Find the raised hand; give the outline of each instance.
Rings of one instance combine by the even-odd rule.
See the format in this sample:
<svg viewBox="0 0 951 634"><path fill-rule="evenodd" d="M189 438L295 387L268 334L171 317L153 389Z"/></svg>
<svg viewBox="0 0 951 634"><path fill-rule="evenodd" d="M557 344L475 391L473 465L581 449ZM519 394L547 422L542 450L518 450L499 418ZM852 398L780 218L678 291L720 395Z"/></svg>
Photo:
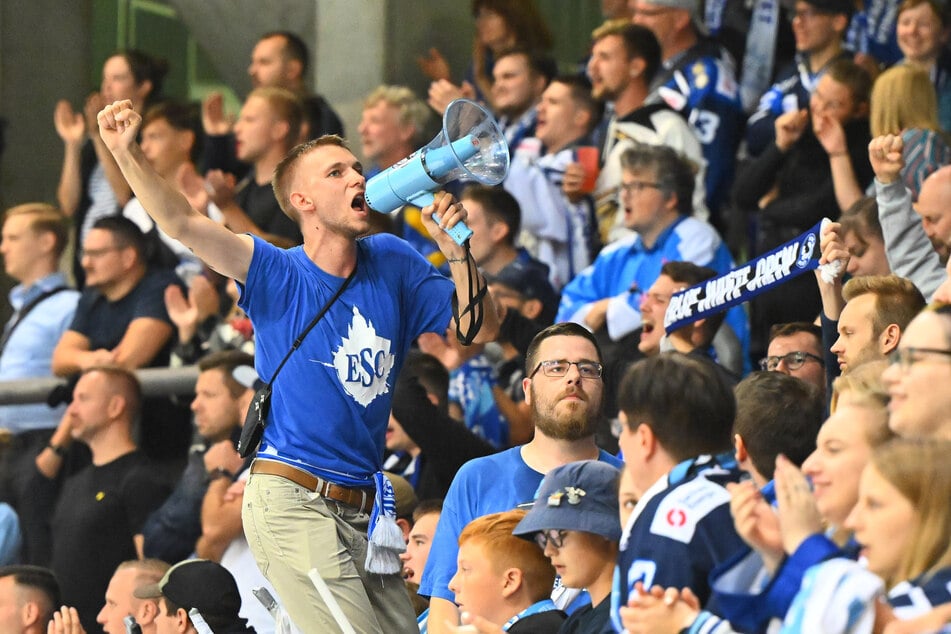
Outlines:
<svg viewBox="0 0 951 634"><path fill-rule="evenodd" d="M449 80L450 76L450 69L447 61L437 49L434 47L428 50L426 54L417 58L417 64L426 77L433 81L442 80Z"/></svg>
<svg viewBox="0 0 951 634"><path fill-rule="evenodd" d="M437 112L442 115L450 103L456 99L464 97L465 95L460 87L456 86L446 79L440 79L431 83L428 93L428 104Z"/></svg>
<svg viewBox="0 0 951 634"><path fill-rule="evenodd" d="M204 180L195 168L194 164L187 162L180 166L175 175L177 185L179 189L186 198L191 206L202 214L207 215L207 209L210 199L210 195Z"/></svg>
<svg viewBox="0 0 951 634"><path fill-rule="evenodd" d="M822 521L809 482L803 473L785 457L781 455L776 459L775 479L782 541L785 552L791 555L807 537L822 531Z"/></svg>
<svg viewBox="0 0 951 634"><path fill-rule="evenodd" d="M729 483L727 488L731 495L730 508L737 534L752 548L758 552L769 569L774 569L782 559L784 552L778 516L763 497L752 481Z"/></svg>
<svg viewBox="0 0 951 634"><path fill-rule="evenodd" d="M53 618L49 621L47 629L48 634L85 634L85 631L81 624L77 610L73 607L62 606L59 610L53 612Z"/></svg>
<svg viewBox="0 0 951 634"><path fill-rule="evenodd" d="M190 340L196 331L199 322L197 306L191 303L185 296L181 288L176 284L170 284L165 291L164 298L166 309L172 322L176 325L180 333L188 333L187 337L182 338L183 341Z"/></svg>
<svg viewBox="0 0 951 634"><path fill-rule="evenodd" d="M84 114L87 128L91 136L97 128L97 115L107 104L101 93L97 92L93 92L88 95L84 104Z"/></svg>
<svg viewBox="0 0 951 634"><path fill-rule="evenodd" d="M231 130L233 122L226 116L224 109L224 99L221 93L216 91L208 94L202 102L202 122L205 133L210 136L218 136L228 134Z"/></svg>
<svg viewBox="0 0 951 634"><path fill-rule="evenodd" d="M121 151L129 149L136 145L136 138L143 119L140 114L134 111L131 100L122 100L106 106L100 111L97 117L100 135L107 148L114 154Z"/></svg>
<svg viewBox="0 0 951 634"><path fill-rule="evenodd" d="M70 103L65 100L61 100L57 103L54 113L54 125L57 133L66 144L79 144L85 139L86 127L85 120L82 114L74 111Z"/></svg>
<svg viewBox="0 0 951 634"><path fill-rule="evenodd" d="M869 145L869 161L877 179L884 184L888 184L898 180L904 167L903 150L903 141L901 135L884 135L874 138Z"/></svg>
<svg viewBox="0 0 951 634"><path fill-rule="evenodd" d="M822 228L820 235L820 248L821 254L819 262L820 266L838 261L842 264L835 269L835 277L829 276L833 283L840 281L846 272L852 255L845 246L841 233L841 223L831 222ZM826 282L822 270L816 269L815 273L819 282Z"/></svg>
<svg viewBox="0 0 951 634"><path fill-rule="evenodd" d="M465 359L461 346L453 334L447 332L446 336L442 336L436 333L424 333L419 336L418 343L421 351L437 358L447 368L451 370L460 367Z"/></svg>
<svg viewBox="0 0 951 634"><path fill-rule="evenodd" d="M583 196L582 185L586 175L584 167L581 163L571 163L566 166L562 183L562 192L570 201L576 201Z"/></svg>
<svg viewBox="0 0 951 634"><path fill-rule="evenodd" d="M236 182L234 175L218 170L211 170L206 173L205 180L205 185L212 201L219 207L222 208L232 202L234 197Z"/></svg>
<svg viewBox="0 0 951 634"><path fill-rule="evenodd" d="M788 112L781 115L775 120L775 142L778 148L784 152L791 148L801 137L807 126L809 117L808 110L803 109L801 110Z"/></svg>
<svg viewBox="0 0 951 634"><path fill-rule="evenodd" d="M848 150L846 140L844 129L840 121L834 117L827 115L820 115L813 118L813 132L822 145L826 152L831 157L846 154Z"/></svg>

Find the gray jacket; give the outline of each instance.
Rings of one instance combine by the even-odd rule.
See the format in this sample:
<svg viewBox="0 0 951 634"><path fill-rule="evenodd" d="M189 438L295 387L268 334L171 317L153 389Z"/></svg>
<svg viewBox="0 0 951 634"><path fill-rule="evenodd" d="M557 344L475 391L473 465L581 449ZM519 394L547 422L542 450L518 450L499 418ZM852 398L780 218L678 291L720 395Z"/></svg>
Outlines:
<svg viewBox="0 0 951 634"><path fill-rule="evenodd" d="M946 276L938 255L924 231L920 219L912 208L911 193L900 180L884 185L877 178L874 180L879 219L882 229L888 262L893 273L911 280L929 301Z"/></svg>

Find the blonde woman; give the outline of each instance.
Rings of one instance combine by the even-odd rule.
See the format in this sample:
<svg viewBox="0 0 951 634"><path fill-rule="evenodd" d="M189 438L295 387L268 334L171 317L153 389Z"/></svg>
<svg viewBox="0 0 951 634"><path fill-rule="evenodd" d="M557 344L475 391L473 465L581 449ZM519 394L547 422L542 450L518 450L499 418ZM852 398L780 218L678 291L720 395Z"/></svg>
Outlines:
<svg viewBox="0 0 951 634"><path fill-rule="evenodd" d="M937 95L927 71L919 66L905 63L891 68L880 75L873 86L870 103L870 127L873 138L888 134L901 135L903 142L903 155L904 167L901 172L902 181L911 192L913 202L917 199L923 180L934 171L951 161L951 149L939 123Z"/></svg>

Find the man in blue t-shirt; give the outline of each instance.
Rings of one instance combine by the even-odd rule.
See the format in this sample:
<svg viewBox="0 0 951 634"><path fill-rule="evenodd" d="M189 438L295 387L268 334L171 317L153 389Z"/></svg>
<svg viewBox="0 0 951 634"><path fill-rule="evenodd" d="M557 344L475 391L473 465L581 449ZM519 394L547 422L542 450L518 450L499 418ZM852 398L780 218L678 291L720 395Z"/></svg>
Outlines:
<svg viewBox="0 0 951 634"><path fill-rule="evenodd" d="M255 236L236 235L192 209L184 198L151 170L134 140L141 118L128 101L110 104L99 115L100 133L142 205L164 231L188 246L209 266L239 282L241 306L253 321L257 338L256 368L262 380L273 382L269 413L245 493L242 522L257 563L276 589L292 620L316 631L326 631L346 619L359 632L406 632L417 627L400 575L398 559L389 555L404 544L380 543L379 534L386 536L395 501L380 468L394 382L412 341L423 332L443 332L449 323L454 282L458 304L457 331L469 341L491 341L498 333L498 319L490 297L468 297L467 290L485 286L469 253L442 230L466 219L466 209L446 194L422 211L424 222L449 262L452 280L445 278L404 241L383 233L358 240L370 227L362 167L339 137L329 136L295 147L275 169L274 190L283 212L300 225L305 244L284 251ZM297 346L296 340L321 311L323 316ZM366 558L368 550L383 559Z"/></svg>
<svg viewBox="0 0 951 634"><path fill-rule="evenodd" d="M710 363L678 353L663 353L636 363L625 375L618 394L622 430L619 440L627 469L639 499L623 531L612 596L612 618L618 631L622 630L618 609L627 604L638 580L647 588L654 586L690 588L704 604L710 595L708 576L712 568L746 547L735 531L729 507L730 495L724 484L739 481L741 474L732 458L731 432L737 406L731 389Z"/></svg>
<svg viewBox="0 0 951 634"><path fill-rule="evenodd" d="M543 476L554 467L580 460L600 459L620 468L619 461L597 447L594 436L600 417L603 391L601 356L595 337L582 326L569 322L550 326L539 333L530 344L526 358L526 377L522 383L535 427L534 437L529 443L492 455L470 461L458 471L447 495L418 593L431 598L428 631L432 633L447 632L446 621L458 622L459 614L448 585L456 570L459 534L470 521L484 515L532 504Z"/></svg>

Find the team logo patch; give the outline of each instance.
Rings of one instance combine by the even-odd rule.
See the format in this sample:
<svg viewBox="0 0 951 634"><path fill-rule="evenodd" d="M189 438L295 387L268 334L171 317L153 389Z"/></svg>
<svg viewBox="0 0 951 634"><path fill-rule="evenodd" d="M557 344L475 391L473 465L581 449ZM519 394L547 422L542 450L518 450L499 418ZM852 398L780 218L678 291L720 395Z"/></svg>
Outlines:
<svg viewBox="0 0 951 634"><path fill-rule="evenodd" d="M801 269L807 266L812 257L816 242L816 237L814 233L809 233L804 240L801 246L800 256L796 262L796 266Z"/></svg>
<svg viewBox="0 0 951 634"><path fill-rule="evenodd" d="M387 380L394 364L394 358L391 348L391 341L377 335L375 328L372 322L362 316L358 308L354 306L352 323L348 326L347 336L341 339L341 345L333 352L333 366L344 389L358 404L367 407L374 399L388 391Z"/></svg>
<svg viewBox="0 0 951 634"><path fill-rule="evenodd" d="M651 521L650 530L652 534L669 538L684 543L691 543L697 526L708 514L721 505L729 503L729 493L722 487L700 477L679 486L664 498L658 506Z"/></svg>

